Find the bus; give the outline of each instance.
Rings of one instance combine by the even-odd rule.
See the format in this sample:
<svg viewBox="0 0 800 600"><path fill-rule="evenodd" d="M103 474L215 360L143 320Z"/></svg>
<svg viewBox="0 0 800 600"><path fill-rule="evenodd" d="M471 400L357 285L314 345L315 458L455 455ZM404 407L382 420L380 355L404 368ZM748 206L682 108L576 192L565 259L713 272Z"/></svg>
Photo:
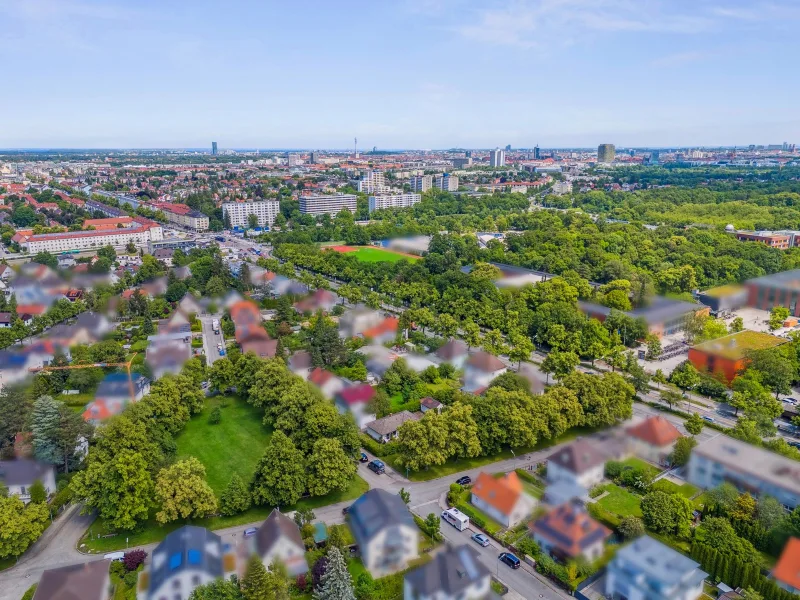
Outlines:
<svg viewBox="0 0 800 600"><path fill-rule="evenodd" d="M447 522L454 526L457 530L462 531L469 527L469 518L462 512L455 508L451 508L442 512L441 517Z"/></svg>
<svg viewBox="0 0 800 600"><path fill-rule="evenodd" d="M215 334L219 334L220 330L220 324L218 319L213 319L212 324L212 329Z"/></svg>

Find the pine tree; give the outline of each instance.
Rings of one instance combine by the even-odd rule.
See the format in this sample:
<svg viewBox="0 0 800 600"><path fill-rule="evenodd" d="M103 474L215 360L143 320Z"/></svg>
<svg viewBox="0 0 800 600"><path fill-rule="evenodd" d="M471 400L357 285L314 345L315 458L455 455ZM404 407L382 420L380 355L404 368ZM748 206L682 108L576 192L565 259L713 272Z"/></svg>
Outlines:
<svg viewBox="0 0 800 600"><path fill-rule="evenodd" d="M352 580L343 557L340 551L337 547L332 547L328 552L327 556L329 561L325 574L322 577L319 585L314 591L313 598L316 600L355 600Z"/></svg>
<svg viewBox="0 0 800 600"><path fill-rule="evenodd" d="M57 440L57 435L59 431L60 416L58 403L51 396L41 396L35 401L31 418L31 429L33 436L33 447L36 458L42 461L57 465L60 461L60 450Z"/></svg>
<svg viewBox="0 0 800 600"><path fill-rule="evenodd" d="M268 600L270 597L270 586L269 575L259 556L255 554L248 561L244 576L241 582L241 589L243 597L247 600Z"/></svg>

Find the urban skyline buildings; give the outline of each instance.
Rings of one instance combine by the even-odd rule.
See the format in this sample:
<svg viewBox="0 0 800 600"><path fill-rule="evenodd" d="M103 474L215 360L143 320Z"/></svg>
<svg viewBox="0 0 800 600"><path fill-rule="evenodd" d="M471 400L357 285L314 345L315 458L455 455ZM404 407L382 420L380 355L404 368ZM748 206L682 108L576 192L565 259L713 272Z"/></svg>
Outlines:
<svg viewBox="0 0 800 600"><path fill-rule="evenodd" d="M598 145L597 155L599 163L610 163L614 161L616 152L615 145L606 143Z"/></svg>

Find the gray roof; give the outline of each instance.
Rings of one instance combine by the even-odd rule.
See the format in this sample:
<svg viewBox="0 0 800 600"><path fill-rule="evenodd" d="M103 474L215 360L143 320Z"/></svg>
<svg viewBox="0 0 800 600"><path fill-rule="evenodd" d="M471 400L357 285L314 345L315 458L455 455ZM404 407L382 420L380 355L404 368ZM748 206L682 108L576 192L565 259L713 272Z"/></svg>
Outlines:
<svg viewBox="0 0 800 600"><path fill-rule="evenodd" d="M643 536L617 551L614 563L626 563L626 568L631 566L648 580L662 582L667 586L671 587L688 576L695 582L703 579L708 575L699 569L700 564L649 536Z"/></svg>
<svg viewBox="0 0 800 600"><path fill-rule="evenodd" d="M304 544L302 538L301 533L296 523L277 509L273 509L269 516L257 531L255 543L257 552L262 557L266 555L275 543L283 537L287 537L300 547L304 549Z"/></svg>
<svg viewBox="0 0 800 600"><path fill-rule="evenodd" d="M463 356L467 354L467 345L461 340L453 338L451 339L443 345L435 352L436 356L443 360L451 360L457 357Z"/></svg>
<svg viewBox="0 0 800 600"><path fill-rule="evenodd" d="M704 308L702 305L679 300L674 300L666 297L656 296L651 299L649 305L636 308L630 311L624 311L624 313L634 319L642 318L650 325L669 322ZM579 301L579 306L584 312L606 316L610 315L612 309L596 303Z"/></svg>
<svg viewBox="0 0 800 600"><path fill-rule="evenodd" d="M454 598L470 586L479 581L490 576L490 571L483 563L478 560L478 553L471 547L464 545L437 554L433 560L406 575L405 580L413 589L414 597L420 596L431 597L442 591L447 597Z"/></svg>
<svg viewBox="0 0 800 600"><path fill-rule="evenodd" d="M560 449L548 457L548 462L552 462L573 473L578 474L584 473L597 466L605 463L606 457L593 443L585 439L575 441L567 446Z"/></svg>
<svg viewBox="0 0 800 600"><path fill-rule="evenodd" d="M374 431L380 435L388 435L394 432L403 424L408 421L417 420L418 417L406 410L378 419L367 424L366 427Z"/></svg>
<svg viewBox="0 0 800 600"><path fill-rule="evenodd" d="M755 285L787 290L795 290L800 289L800 269L795 269L767 275L749 280L745 283Z"/></svg>
<svg viewBox="0 0 800 600"><path fill-rule="evenodd" d="M53 465L30 459L16 459L18 460L0 461L0 480L7 486L12 486L17 485L28 486L37 480L43 480L47 473L53 470Z"/></svg>
<svg viewBox="0 0 800 600"><path fill-rule="evenodd" d="M105 600L108 596L107 584L109 573L110 560L98 560L90 562L81 563L44 571L41 577L32 600Z"/></svg>
<svg viewBox="0 0 800 600"><path fill-rule="evenodd" d="M222 562L223 550L221 538L217 535L202 527L187 525L170 533L154 550L152 556L149 592L152 596L165 581L184 571L203 571L215 579L224 575Z"/></svg>
<svg viewBox="0 0 800 600"><path fill-rule="evenodd" d="M372 489L362 495L350 508L348 512L352 533L359 546L363 547L379 533L387 528L403 525L416 528L413 518L407 507L399 495L390 493L382 489Z"/></svg>

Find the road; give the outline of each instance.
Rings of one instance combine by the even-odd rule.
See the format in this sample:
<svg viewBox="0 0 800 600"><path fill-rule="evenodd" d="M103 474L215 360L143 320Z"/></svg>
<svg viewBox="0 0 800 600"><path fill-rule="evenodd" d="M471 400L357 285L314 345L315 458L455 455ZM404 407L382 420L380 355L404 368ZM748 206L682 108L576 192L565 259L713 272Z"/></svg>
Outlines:
<svg viewBox="0 0 800 600"><path fill-rule="evenodd" d="M223 349L225 346L224 336L220 326L219 333L214 333L212 325L214 319L219 319L221 316L213 316L203 316L199 317L202 325L203 343L204 351L206 358L207 364L210 365L221 357L218 348L219 343Z"/></svg>

